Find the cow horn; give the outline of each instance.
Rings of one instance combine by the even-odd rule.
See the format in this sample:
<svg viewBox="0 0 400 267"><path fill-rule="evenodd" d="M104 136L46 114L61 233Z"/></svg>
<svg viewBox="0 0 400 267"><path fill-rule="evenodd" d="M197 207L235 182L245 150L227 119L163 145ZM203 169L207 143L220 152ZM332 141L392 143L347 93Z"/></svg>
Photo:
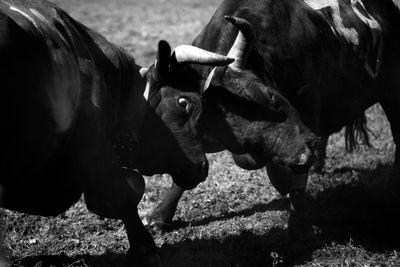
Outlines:
<svg viewBox="0 0 400 267"><path fill-rule="evenodd" d="M231 67L240 69L244 67L253 45L255 37L255 31L251 23L244 19L232 16L225 16L225 19L231 23L239 29L237 37L227 56L235 58L234 62L230 64Z"/></svg>
<svg viewBox="0 0 400 267"><path fill-rule="evenodd" d="M188 45L181 45L176 47L172 54L172 55L178 63L192 63L205 65L216 66L224 66L232 63L235 59L208 51L194 46Z"/></svg>

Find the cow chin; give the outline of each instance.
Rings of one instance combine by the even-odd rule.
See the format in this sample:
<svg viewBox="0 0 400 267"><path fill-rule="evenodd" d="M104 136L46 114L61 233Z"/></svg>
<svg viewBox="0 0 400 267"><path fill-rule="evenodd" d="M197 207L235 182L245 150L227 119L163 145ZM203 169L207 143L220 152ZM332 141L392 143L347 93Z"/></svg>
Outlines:
<svg viewBox="0 0 400 267"><path fill-rule="evenodd" d="M206 162L206 167L201 169L193 167L194 168L182 168L182 166L178 166L175 168L171 169L172 164L167 164L168 168L165 168L165 166L153 166L141 165L138 169L142 175L152 176L152 175L165 173L170 174L175 184L184 189L189 190L194 188L200 183L204 181L208 175L208 162Z"/></svg>
<svg viewBox="0 0 400 267"><path fill-rule="evenodd" d="M199 164L195 164L194 167L191 171L185 172L181 170L183 169L175 169L174 171L170 172L169 172L175 184L182 188L186 190L189 190L194 188L200 183L204 181L208 175L208 161L206 160Z"/></svg>
<svg viewBox="0 0 400 267"><path fill-rule="evenodd" d="M288 167L294 174L302 174L307 173L310 168L312 165L313 164L308 164L306 165L292 165Z"/></svg>

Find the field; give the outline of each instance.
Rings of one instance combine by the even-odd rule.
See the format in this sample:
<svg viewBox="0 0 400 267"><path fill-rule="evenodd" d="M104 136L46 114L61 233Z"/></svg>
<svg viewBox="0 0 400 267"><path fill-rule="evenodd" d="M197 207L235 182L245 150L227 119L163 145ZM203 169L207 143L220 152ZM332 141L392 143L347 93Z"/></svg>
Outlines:
<svg viewBox="0 0 400 267"><path fill-rule="evenodd" d="M374 106L367 111L372 148L363 147L351 154L345 152L343 132L330 137L327 153L327 161L324 175L311 174L307 194L307 202L310 208L309 218L314 226L317 238L297 246L291 253L287 253L286 233L288 214L288 199L279 195L271 186L264 170L246 171L235 166L228 153L224 152L208 155L210 163L210 174L207 180L194 190L185 193L174 218L176 225L170 232L153 234L166 266L217 266L221 267L270 266L400 266L400 215L389 211L383 207L384 187L394 156L394 145L387 120L379 106ZM90 266L124 266L124 254L128 246L123 226L120 221L104 219L89 213L82 200L61 215L53 218L45 218L1 210L5 231L4 242L9 261L15 266L61 266L65 267ZM184 43L190 43L210 18L220 1L206 0L73 0L63 1L55 1L78 20L103 34L112 41L126 48L133 53L138 63L145 66L151 64L154 59L158 39L168 40L172 47ZM139 206L139 212L142 217L155 206L172 181L167 175L146 177L146 192Z"/></svg>

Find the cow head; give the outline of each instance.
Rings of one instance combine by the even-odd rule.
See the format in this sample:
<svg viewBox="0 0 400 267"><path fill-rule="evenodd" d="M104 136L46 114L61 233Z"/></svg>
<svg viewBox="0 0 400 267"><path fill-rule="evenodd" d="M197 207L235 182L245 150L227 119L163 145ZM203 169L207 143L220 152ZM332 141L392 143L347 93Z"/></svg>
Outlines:
<svg viewBox="0 0 400 267"><path fill-rule="evenodd" d="M202 137L200 124L203 110L201 94L181 88L177 89L170 75L170 64L180 64L187 62L206 60L210 64L229 64L233 60L190 46L178 46L171 55L171 48L166 41L160 41L158 49L158 54L154 64L144 73L146 78L146 88L144 94L148 102L146 115L143 121L140 139L138 166L141 172L148 175L156 173L169 173L176 184L186 189L191 189L206 178L208 171L208 163L203 150L201 138Z"/></svg>
<svg viewBox="0 0 400 267"><path fill-rule="evenodd" d="M211 121L219 116L224 118L219 123L224 120L232 131L231 135L225 133L220 137L220 141L225 143L226 148L237 153L252 153L260 160L271 160L278 164L289 168L297 173L306 171L311 165L314 157L313 152L317 138L302 122L298 113L285 97L270 83L263 81L251 71L245 69L247 59L252 49L252 45L255 38L255 32L251 24L246 20L235 17L225 17L229 22L239 28L238 35L233 45L228 53L228 57L235 58L235 61L228 66L213 68L204 84L203 93L208 104L213 107L208 119ZM222 133L216 124L206 130L212 137Z"/></svg>

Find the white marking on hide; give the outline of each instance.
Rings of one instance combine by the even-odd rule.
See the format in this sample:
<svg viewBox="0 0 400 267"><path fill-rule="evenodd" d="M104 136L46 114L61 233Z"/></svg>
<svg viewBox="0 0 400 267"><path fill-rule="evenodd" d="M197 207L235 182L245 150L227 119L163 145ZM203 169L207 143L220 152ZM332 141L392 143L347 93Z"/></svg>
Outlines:
<svg viewBox="0 0 400 267"><path fill-rule="evenodd" d="M81 90L79 72L75 61L67 56L62 58L64 59L63 64L54 63L48 71L48 84L42 86L48 86L47 90L53 113L53 116L56 123L58 132L65 132L70 128L73 122L79 103L80 94Z"/></svg>
<svg viewBox="0 0 400 267"><path fill-rule="evenodd" d="M370 15L367 11L362 1L363 0L351 0L349 6L357 17L369 28L373 38L372 49L378 49L377 53L376 62L376 68L377 69L373 70L369 63L367 57L365 60L364 66L366 70L371 77L375 79L379 73L380 69L380 60L382 55L383 49L383 44L382 29L380 25L377 20ZM333 26L331 25L332 32L335 34L338 33L345 38L347 42L351 43L356 46L358 46L360 41L359 38L359 33L353 28L346 28L343 23L341 16L339 5L339 0L304 0L305 3L309 5L312 9L317 10L328 7L330 7L332 11Z"/></svg>
<svg viewBox="0 0 400 267"><path fill-rule="evenodd" d="M395 5L399 8L400 8L400 1L396 0L392 0Z"/></svg>
<svg viewBox="0 0 400 267"><path fill-rule="evenodd" d="M53 49L55 48L51 49L52 59L53 57L53 59L56 63L61 65L63 62L63 53L61 49Z"/></svg>
<svg viewBox="0 0 400 267"><path fill-rule="evenodd" d="M312 9L317 10L327 7L329 7L333 6L338 5L338 4L337 0L304 0L305 3L309 5Z"/></svg>
<svg viewBox="0 0 400 267"><path fill-rule="evenodd" d="M76 104L77 99L72 95L71 96L71 91L76 90L78 83L74 81L73 73L71 73L72 70L63 69L51 74L54 75L52 82L49 86L51 86L48 91L49 95L49 99L52 107L54 119L56 123L59 132L64 132L69 129L72 123L73 119L74 111Z"/></svg>
<svg viewBox="0 0 400 267"><path fill-rule="evenodd" d="M53 29L55 28L53 24L48 21L40 12L32 8L30 8L29 11L41 21L47 25L51 28ZM66 45L68 44L63 35L57 30L55 30L55 31L60 38Z"/></svg>
<svg viewBox="0 0 400 267"><path fill-rule="evenodd" d="M38 25L35 20L26 13L17 8L13 6L10 6L10 10L14 11L19 13L29 20L37 29L38 27Z"/></svg>
<svg viewBox="0 0 400 267"><path fill-rule="evenodd" d="M91 95L91 99L92 103L95 107L100 108L100 79L99 75L96 74L96 71L93 76Z"/></svg>
<svg viewBox="0 0 400 267"><path fill-rule="evenodd" d="M32 8L28 9L31 10L29 11L43 22L49 24L49 23L43 15L38 11Z"/></svg>
<svg viewBox="0 0 400 267"><path fill-rule="evenodd" d="M144 78L145 78L147 73L149 69L150 68L140 68L139 72L141 77Z"/></svg>
<svg viewBox="0 0 400 267"><path fill-rule="evenodd" d="M150 83L148 82L146 82L146 85L143 95L146 100L147 101L148 101L150 88Z"/></svg>
<svg viewBox="0 0 400 267"><path fill-rule="evenodd" d="M363 3L359 0L351 0L352 8L355 13L363 23L368 24L366 25L372 29L381 30L381 28L378 22L367 12ZM365 17L358 9L357 7L357 3L361 5L363 9L364 12L367 13L370 18Z"/></svg>
<svg viewBox="0 0 400 267"><path fill-rule="evenodd" d="M328 7L330 7L332 11L332 16L334 27L334 29L342 35L348 42L353 44L357 46L359 43L359 39L358 32L353 28L347 28L344 26L340 11L339 4L338 0L304 0L305 3L309 5L312 9L317 10Z"/></svg>
<svg viewBox="0 0 400 267"><path fill-rule="evenodd" d="M367 58L365 61L365 68L370 76L375 79L378 76L380 68L380 59L382 55L383 50L382 35L382 31L381 27L377 21L368 13L367 12L364 5L361 0L351 0L351 2L352 8L354 12L364 24L366 24L371 30L372 35L373 39L373 43L374 47L379 45L378 50L378 52L376 62L376 68L374 72L369 64ZM364 12L368 14L368 17L364 16L359 10L357 7L357 4L360 4L363 9Z"/></svg>
<svg viewBox="0 0 400 267"><path fill-rule="evenodd" d="M217 67L216 68L215 66L209 74L204 84L203 91L202 93L204 93L209 87L211 83Z"/></svg>
<svg viewBox="0 0 400 267"><path fill-rule="evenodd" d="M97 108L100 108L100 78L98 74L97 76L97 73L95 65L92 60L87 59L79 57L78 59L80 71L89 77L91 77L90 83L91 91L91 101L93 105Z"/></svg>

